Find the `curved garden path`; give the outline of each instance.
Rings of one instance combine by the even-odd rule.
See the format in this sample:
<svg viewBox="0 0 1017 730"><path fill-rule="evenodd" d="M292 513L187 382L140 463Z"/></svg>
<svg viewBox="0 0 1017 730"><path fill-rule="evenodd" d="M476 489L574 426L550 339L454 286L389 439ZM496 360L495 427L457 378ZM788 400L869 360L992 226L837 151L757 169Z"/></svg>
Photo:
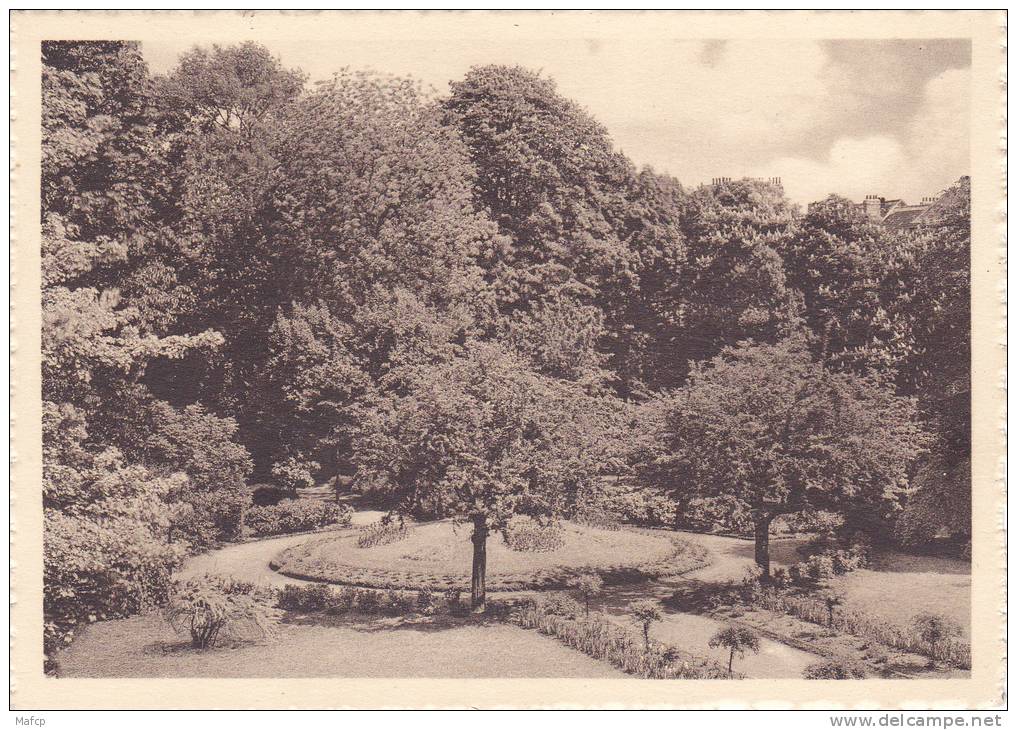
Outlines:
<svg viewBox="0 0 1017 730"><path fill-rule="evenodd" d="M713 563L678 579L608 587L593 608L604 611L612 621L635 629L629 618L628 607L633 601L647 598L668 599L681 584L690 580L719 583L740 580L753 563L752 542L729 537L686 533L685 537L706 546L713 555ZM282 550L328 533L319 532L269 538L226 547L192 558L177 575L182 578L208 573L230 574L239 579L275 586L308 582L281 575L269 567L270 560ZM711 618L664 607L664 620L652 627L651 634L656 639L676 645L694 653L712 657L726 664L726 652L708 646L709 638L724 624ZM799 678L805 666L822 657L768 639L761 639L761 652L735 661L735 669L752 677L767 678ZM371 511L354 512L354 527L376 521L384 513ZM775 564L793 550L793 545L777 541L773 543Z"/></svg>
<svg viewBox="0 0 1017 730"><path fill-rule="evenodd" d="M182 579L204 574L227 574L241 580L277 586L293 583L303 583L307 581L286 577L269 568L269 561L283 550L311 539L315 539L333 533L340 534L347 530L377 521L384 512L365 510L354 513L352 527L334 530L266 538L228 546L193 557L177 572L176 577Z"/></svg>

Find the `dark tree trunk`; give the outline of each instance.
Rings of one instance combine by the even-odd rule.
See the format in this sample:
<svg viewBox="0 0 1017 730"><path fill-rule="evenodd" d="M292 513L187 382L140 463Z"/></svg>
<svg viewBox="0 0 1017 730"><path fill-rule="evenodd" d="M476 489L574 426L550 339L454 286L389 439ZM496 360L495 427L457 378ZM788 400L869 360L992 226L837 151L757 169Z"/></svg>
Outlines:
<svg viewBox="0 0 1017 730"><path fill-rule="evenodd" d="M728 671L729 675L733 675L733 664L734 648L731 648L729 655L729 660Z"/></svg>
<svg viewBox="0 0 1017 730"><path fill-rule="evenodd" d="M762 572L761 578L763 582L769 583L770 579L769 533L770 525L775 516L764 514L756 517L754 534L755 542L755 562Z"/></svg>
<svg viewBox="0 0 1017 730"><path fill-rule="evenodd" d="M474 529L471 539L473 543L473 553L471 595L471 609L473 613L483 613L486 608L486 542L489 532L485 515L473 515Z"/></svg>

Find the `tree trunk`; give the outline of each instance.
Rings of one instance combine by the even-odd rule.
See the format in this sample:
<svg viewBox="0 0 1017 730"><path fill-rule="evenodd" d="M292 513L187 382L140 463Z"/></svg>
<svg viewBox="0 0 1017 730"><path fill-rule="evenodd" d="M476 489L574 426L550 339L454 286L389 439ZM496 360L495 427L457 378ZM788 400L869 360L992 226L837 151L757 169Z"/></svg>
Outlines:
<svg viewBox="0 0 1017 730"><path fill-rule="evenodd" d="M728 671L729 675L733 675L733 658L735 651L732 647L729 654L729 660Z"/></svg>
<svg viewBox="0 0 1017 730"><path fill-rule="evenodd" d="M755 562L762 572L761 579L765 584L770 582L769 530L769 527L775 515L761 515L756 518L754 535L755 541Z"/></svg>
<svg viewBox="0 0 1017 730"><path fill-rule="evenodd" d="M473 515L474 529L471 539L473 543L473 553L471 595L471 609L473 613L483 613L486 608L486 542L489 532L485 515Z"/></svg>

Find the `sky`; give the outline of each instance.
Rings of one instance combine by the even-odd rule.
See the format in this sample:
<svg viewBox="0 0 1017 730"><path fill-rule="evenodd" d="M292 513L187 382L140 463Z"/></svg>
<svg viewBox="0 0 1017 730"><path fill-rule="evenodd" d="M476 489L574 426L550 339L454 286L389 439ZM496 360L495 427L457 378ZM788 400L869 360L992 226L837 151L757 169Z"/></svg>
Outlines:
<svg viewBox="0 0 1017 730"><path fill-rule="evenodd" d="M648 165L691 186L719 177L781 176L788 197L803 204L834 192L859 201L868 193L915 202L938 192L969 171L970 45L966 40L677 40L662 38L552 38L521 35L476 40L432 37L344 38L340 41L256 37L289 67L300 67L314 82L346 66L417 78L441 95L474 64L521 64L555 80L561 93L585 107L608 129L615 144L639 166ZM166 73L192 44L182 39L166 38L141 43L152 72Z"/></svg>

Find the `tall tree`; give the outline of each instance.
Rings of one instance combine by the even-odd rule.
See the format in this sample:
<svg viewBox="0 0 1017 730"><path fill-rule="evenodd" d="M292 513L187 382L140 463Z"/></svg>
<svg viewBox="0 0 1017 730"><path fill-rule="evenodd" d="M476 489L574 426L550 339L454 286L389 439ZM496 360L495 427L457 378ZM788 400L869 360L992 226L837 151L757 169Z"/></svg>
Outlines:
<svg viewBox="0 0 1017 730"><path fill-rule="evenodd" d="M772 343L788 330L796 315L796 304L779 251L783 242L794 233L798 212L785 197L781 188L773 183L745 179L702 186L687 197L682 217L682 227L687 247L687 260L673 306L680 314L680 332L670 343L672 350L691 362L713 357L724 347L746 339ZM679 380L662 385L677 385Z"/></svg>
<svg viewBox="0 0 1017 730"><path fill-rule="evenodd" d="M582 489L588 488L600 469L598 409L589 407L589 399L579 387L531 372L521 361L494 345L470 341L461 355L436 366L415 368L403 380L407 390L389 393L365 418L354 448L359 477L391 492L398 510L411 513L418 510L472 524L473 559L470 603L476 612L485 610L486 543L491 530L501 529L514 514L550 517L564 514Z"/></svg>
<svg viewBox="0 0 1017 730"><path fill-rule="evenodd" d="M175 317L179 301L170 253L176 243L162 216L164 162L149 107L147 72L136 43L65 41L43 43L42 228L42 369L46 591L44 606L49 644L90 616L120 616L152 604L166 593L170 573L185 545L173 543L168 530L180 513L173 505L190 486L186 475L128 457L138 441L131 417L157 406L143 385L143 377L154 361L179 358L189 351L214 349L222 340L216 332L180 332Z"/></svg>
<svg viewBox="0 0 1017 730"><path fill-rule="evenodd" d="M660 403L652 427L656 446L648 450L640 467L642 478L651 484L677 493L734 497L751 512L755 526L755 558L765 578L769 577L769 526L776 516L811 509L824 509L848 513L858 510L873 512L893 510L908 486L908 469L928 444L913 400L895 395L892 389L874 379L829 371L815 361L801 341L786 341L773 345L745 345L724 350L718 357L693 367L688 384Z"/></svg>
<svg viewBox="0 0 1017 730"><path fill-rule="evenodd" d="M628 160L614 151L605 129L580 107L560 95L552 81L519 67L488 66L472 68L462 81L452 83L452 93L444 104L450 120L461 132L477 170L475 199L508 238L503 246L492 251L487 267L503 311L511 311L553 294L570 296L585 303L598 302L608 287L632 280L632 257L618 230L625 214L624 186L635 174Z"/></svg>

